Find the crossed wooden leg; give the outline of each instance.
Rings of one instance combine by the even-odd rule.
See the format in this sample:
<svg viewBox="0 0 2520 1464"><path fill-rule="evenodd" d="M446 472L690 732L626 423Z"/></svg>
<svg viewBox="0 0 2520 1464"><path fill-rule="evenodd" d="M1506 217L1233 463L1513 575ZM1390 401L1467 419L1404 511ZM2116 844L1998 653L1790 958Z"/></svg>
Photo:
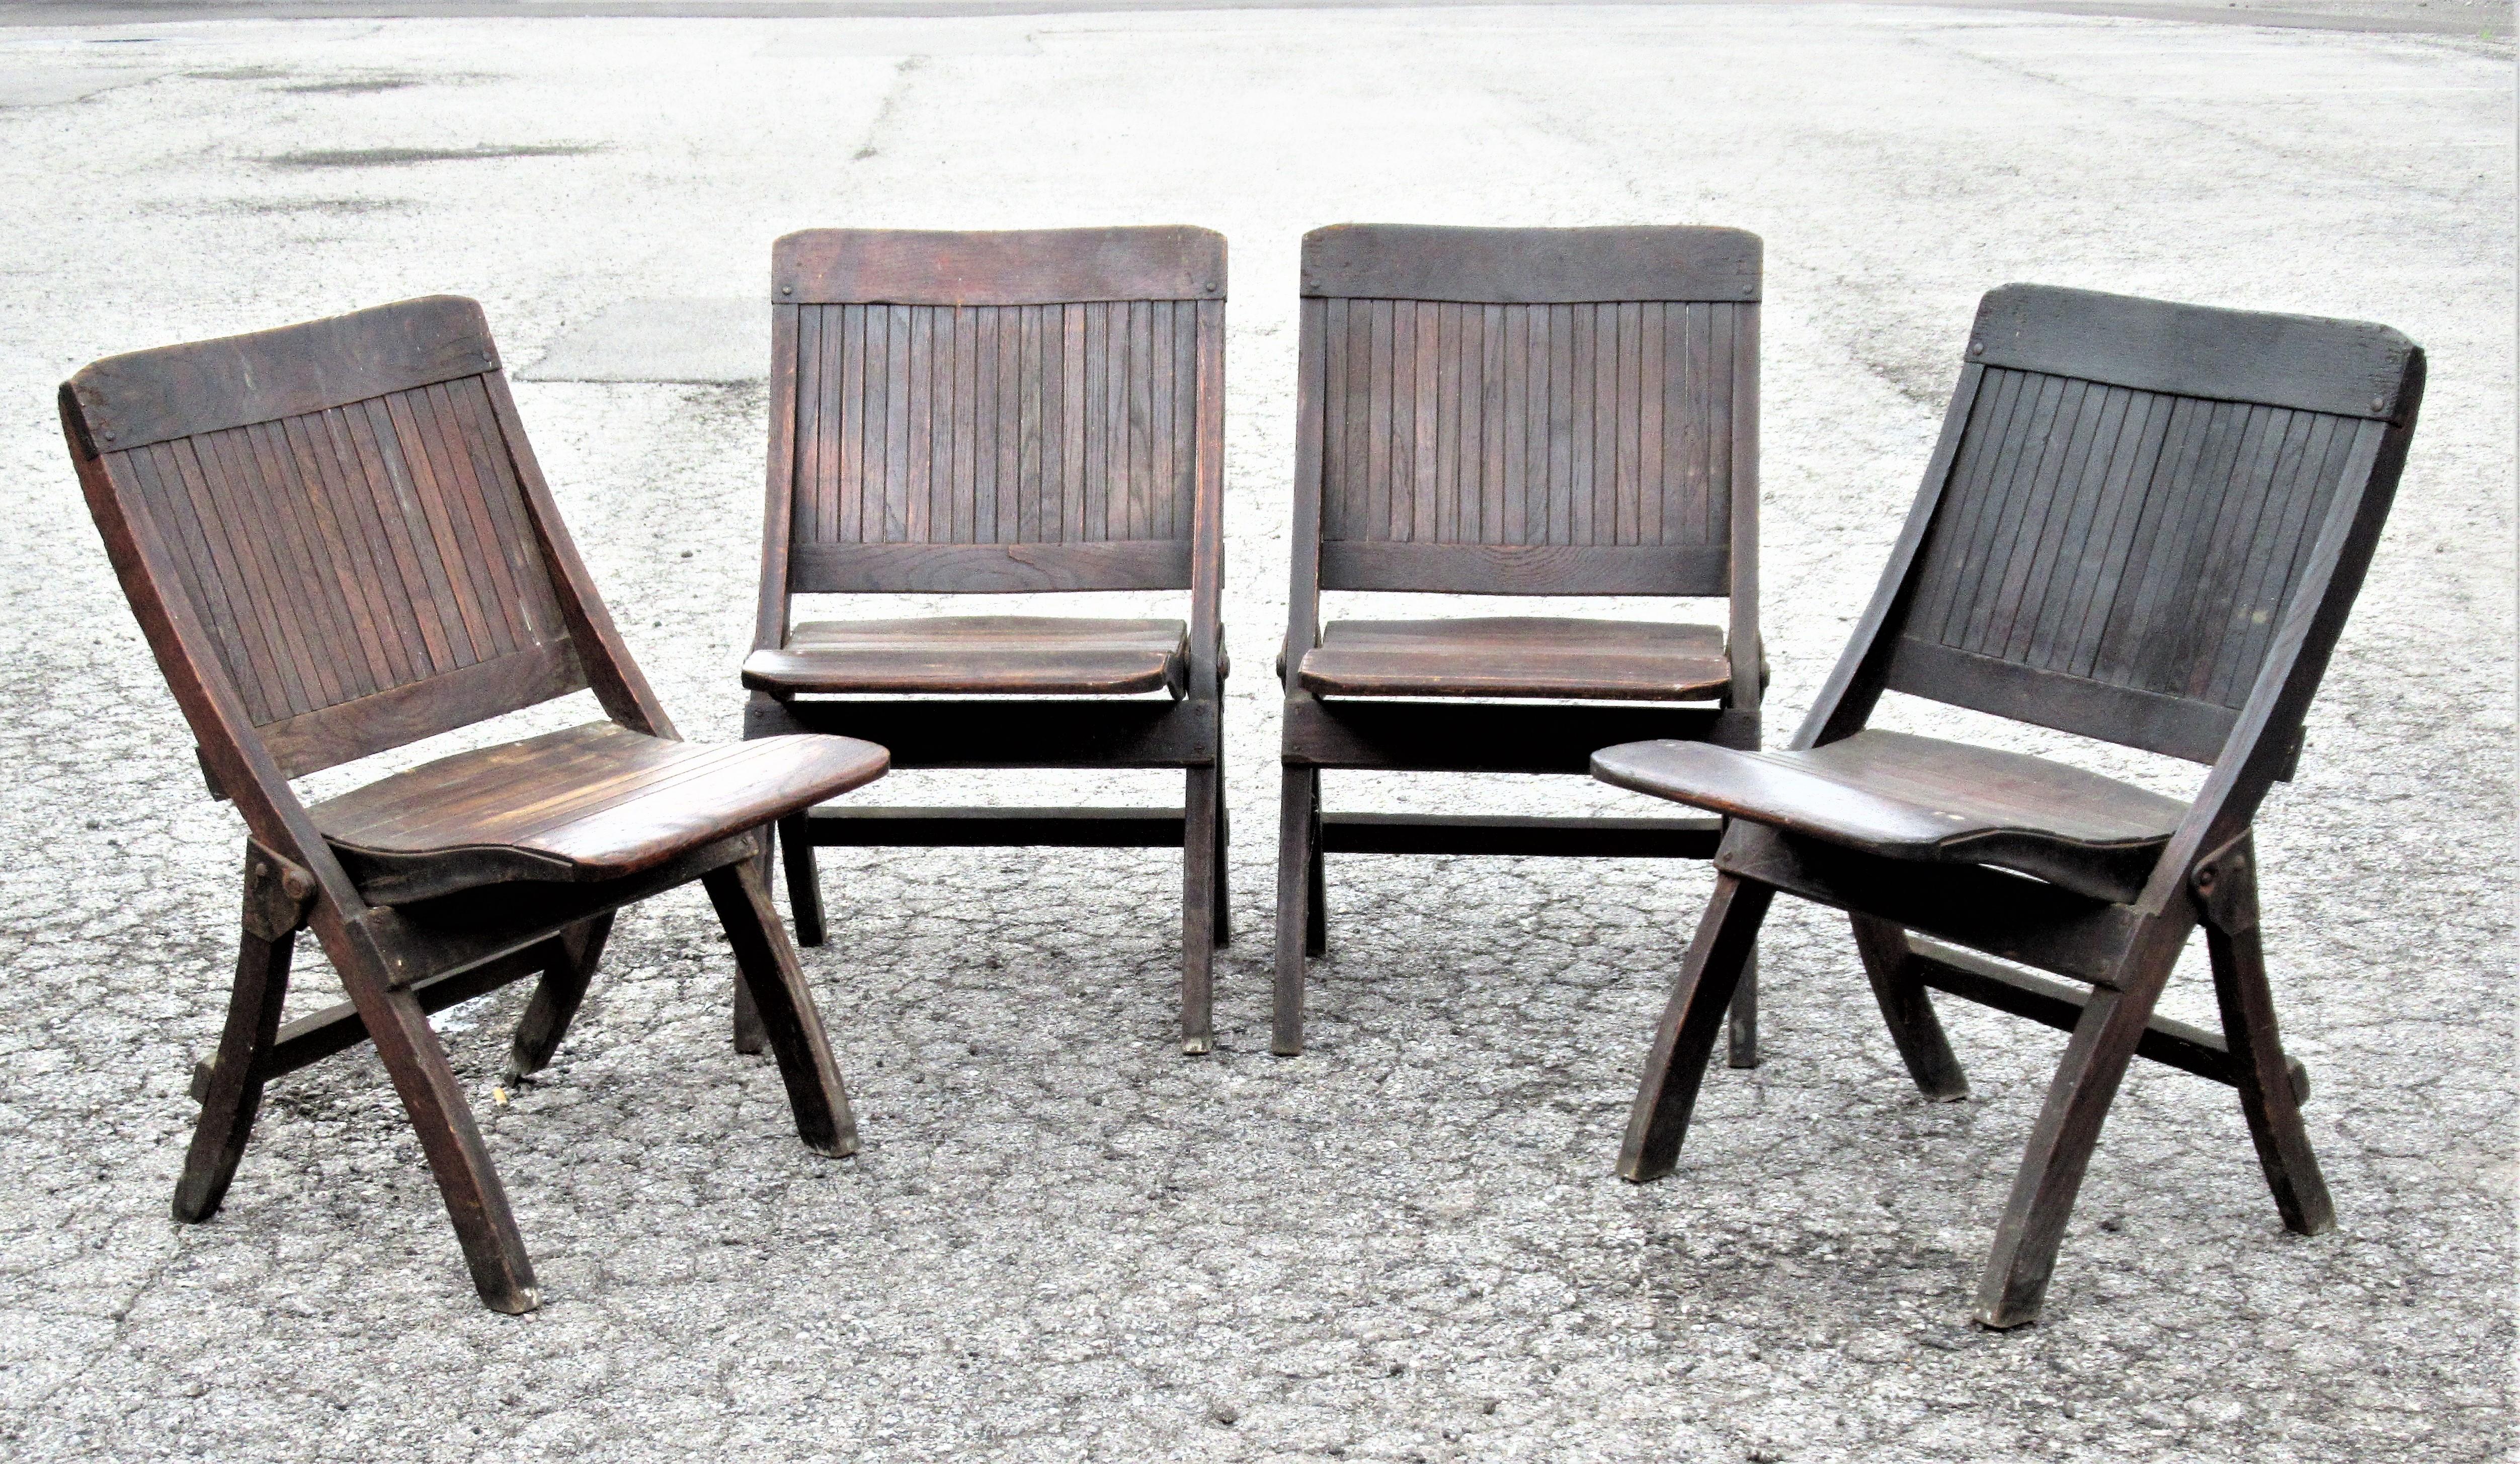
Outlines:
<svg viewBox="0 0 2520 1464"><path fill-rule="evenodd" d="M777 821L777 837L798 945L809 948L822 946L826 938L824 911L820 889L816 852L811 837L808 812L800 812Z"/></svg>
<svg viewBox="0 0 2520 1464"><path fill-rule="evenodd" d="M1667 1002L1633 1108L1618 1166L1620 1176L1638 1183L1665 1176L1673 1170L1717 1040L1728 1024L1728 1012L1776 891L1769 886L1719 871L1714 890Z"/></svg>
<svg viewBox="0 0 2520 1464"><path fill-rule="evenodd" d="M2245 1117L2265 1175L2286 1229L2305 1235L2322 1234L2335 1226L2333 1204L2304 1127L2264 967L2253 850L2245 837L2199 871L2196 880L2223 1026Z"/></svg>
<svg viewBox="0 0 2520 1464"><path fill-rule="evenodd" d="M840 1077L794 951L771 902L757 865L749 860L705 874L701 880L735 952L742 987L747 994L764 1041L777 1059L802 1141L812 1150L833 1157L845 1157L857 1151L854 1124Z"/></svg>
<svg viewBox="0 0 2520 1464"><path fill-rule="evenodd" d="M512 1082L544 1070L552 1060L581 1005L611 931L614 916L609 911L572 926L557 938L557 954L545 968L514 1036L506 1075Z"/></svg>
<svg viewBox="0 0 2520 1464"><path fill-rule="evenodd" d="M1727 1063L1730 1068L1746 1070L1759 1067L1758 1043L1758 968L1755 949L1747 958L1730 1003L1727 1027Z"/></svg>
<svg viewBox="0 0 2520 1464"><path fill-rule="evenodd" d="M1873 916L1853 913L1851 920L1859 953L1890 1035L1919 1091L1930 1100L1949 1101L1964 1098L1969 1090L1964 1072L1955 1056L1933 1007L1928 990L1913 971L1915 958L1903 928Z"/></svg>
<svg viewBox="0 0 2520 1464"><path fill-rule="evenodd" d="M390 965L371 929L354 923L326 946L346 990L396 1088L439 1188L478 1294L491 1309L514 1314L535 1309L540 1300L535 1274L498 1175L487 1154L468 1101L416 994L390 985Z"/></svg>
<svg viewBox="0 0 2520 1464"><path fill-rule="evenodd" d="M243 934L225 1028L173 1202L173 1218L186 1223L205 1220L216 1213L233 1178L257 1113L264 1086L254 1071L273 1043L285 999L295 935L265 936L248 929Z"/></svg>

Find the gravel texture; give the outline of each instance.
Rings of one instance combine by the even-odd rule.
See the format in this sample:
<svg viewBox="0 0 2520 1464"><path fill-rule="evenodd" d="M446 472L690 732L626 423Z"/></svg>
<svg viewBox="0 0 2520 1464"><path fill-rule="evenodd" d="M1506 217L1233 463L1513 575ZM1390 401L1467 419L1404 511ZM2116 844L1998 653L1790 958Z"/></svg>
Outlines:
<svg viewBox="0 0 2520 1464"><path fill-rule="evenodd" d="M1919 9L1693 7L865 21L253 22L1 33L0 464L16 506L0 542L0 1453L54 1458L2088 1460L2500 1459L2511 1442L2512 77L2507 49L2453 39ZM223 1214L181 1228L165 1213L192 1116L184 1081L222 1012L240 829L200 788L184 730L113 588L51 421L53 384L94 356L444 289L478 295L518 364L619 300L751 296L776 234L813 224L988 226L1133 221L1206 223L1234 240L1229 453L1236 942L1219 968L1219 1051L1174 1050L1173 860L1157 853L948 852L827 856L836 940L806 960L857 1103L865 1152L832 1164L795 1144L774 1069L726 1045L729 961L695 890L627 914L577 1032L538 1084L491 1093L520 987L442 1018L539 1265L548 1305L525 1320L481 1311L382 1069L351 1054L278 1084ZM2318 711L2302 775L2262 817L2271 963L2342 1225L2308 1242L2281 1233L2227 1090L2139 1067L2116 1106L2040 1326L1999 1336L1964 1321L1977 1264L2061 1038L1968 1008L1947 1016L1977 1096L1920 1103L1879 1029L1841 922L1787 908L1768 927L1765 1067L1713 1075L1679 1174L1648 1188L1610 1176L1634 1070L1708 876L1652 863L1337 859L1305 1059L1265 1053L1276 727L1266 673L1282 605L1297 239L1308 226L1349 220L1733 223L1767 238L1766 583L1778 734L1808 702L1869 587L1922 465L1976 294L2019 278L2390 322L2431 350L2432 390L2396 516ZM764 400L758 383L524 382L520 408L600 584L688 733L734 736L752 591ZM1338 806L1645 809L1576 779L1428 780L1332 777ZM1151 801L1162 778L900 776L880 795ZM1899 720L2051 750L2058 739L1905 706ZM2085 748L2089 764L2181 790L2193 770ZM2210 1014L2199 949L2168 1009ZM518 719L539 728L593 715L575 701ZM331 998L312 958L294 1009Z"/></svg>

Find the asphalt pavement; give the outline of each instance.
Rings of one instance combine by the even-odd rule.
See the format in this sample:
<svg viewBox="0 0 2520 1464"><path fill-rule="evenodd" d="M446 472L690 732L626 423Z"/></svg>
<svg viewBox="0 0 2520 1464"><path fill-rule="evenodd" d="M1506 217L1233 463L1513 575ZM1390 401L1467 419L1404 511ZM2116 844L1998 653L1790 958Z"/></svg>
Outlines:
<svg viewBox="0 0 2520 1464"><path fill-rule="evenodd" d="M240 8L0 8L0 471L11 492L0 575L0 1453L46 1459L1653 1460L2499 1461L2512 1445L2513 74L2508 44L2472 35L1967 8L1694 5L749 18L207 18ZM1766 239L1764 596L1780 733L1816 694L1913 493L1978 294L2018 279L2388 322L2430 351L2431 388L2395 516L2312 724L2302 770L2261 819L2270 965L2341 1227L2310 1241L2281 1231L2228 1090L2142 1066L2110 1119L2041 1325L1995 1335L1965 1321L1976 1271L2061 1037L1973 1008L1946 1016L1976 1095L1921 1103L1881 1031L1841 920L1786 909L1768 927L1764 1067L1713 1075L1679 1174L1639 1188L1610 1173L1633 1079L1708 878L1702 867L1615 861L1335 859L1305 1058L1266 1054L1276 712L1267 671L1282 617L1298 237L1334 221L1734 224ZM1228 513L1235 942L1219 967L1219 1050L1186 1059L1173 1043L1175 863L1159 852L834 851L825 863L836 938L807 956L867 1146L838 1164L795 1144L775 1070L725 1043L730 962L696 890L627 915L576 1032L539 1083L492 1092L521 988L441 1018L540 1266L547 1306L523 1320L482 1312L381 1067L349 1054L276 1085L224 1213L196 1228L166 1219L192 1114L186 1075L217 1035L232 939L239 823L202 791L186 733L113 585L52 419L53 387L94 357L444 290L480 297L515 368L524 423L632 646L687 733L734 737L752 601L765 405L754 346L771 239L808 225L989 227L1197 222L1231 238ZM1652 810L1582 779L1331 778L1341 807ZM902 775L883 799L1153 802L1153 776ZM2052 751L2177 792L2196 770L1904 704L1897 723ZM2201 947L2173 985L2172 1014L2211 1022ZM309 779L326 794L436 746ZM519 719L534 729L595 716L583 697ZM312 953L292 1011L331 999Z"/></svg>

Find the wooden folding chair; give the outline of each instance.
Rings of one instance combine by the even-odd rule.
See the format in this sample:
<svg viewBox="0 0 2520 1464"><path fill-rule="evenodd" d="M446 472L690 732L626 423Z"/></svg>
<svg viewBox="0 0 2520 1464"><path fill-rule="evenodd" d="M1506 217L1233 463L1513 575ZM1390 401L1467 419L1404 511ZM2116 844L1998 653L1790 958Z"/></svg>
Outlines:
<svg viewBox="0 0 2520 1464"><path fill-rule="evenodd" d="M1185 227L971 233L819 229L784 237L774 248L774 340L767 506L756 649L742 667L748 737L809 730L843 732L895 747L898 768L1180 768L1187 776L1184 808L823 808L781 821L781 845L799 942L823 941L817 846L1179 847L1184 850L1182 1043L1188 1053L1211 1047L1211 954L1229 938L1221 749L1222 380L1226 250L1222 235ZM962 594L1187 589L1189 621L996 615L789 624L793 597L816 593Z"/></svg>
<svg viewBox="0 0 2520 1464"><path fill-rule="evenodd" d="M2251 821L2272 781L2292 776L2306 713L2362 579L2398 482L2423 388L2424 355L2398 333L2373 325L2206 308L2059 288L2010 285L1984 297L1937 449L1870 607L1789 750L1761 753L1663 741L1606 748L1596 759L1597 776L1733 819L1716 861L1718 881L1656 1035L1618 1164L1626 1178L1648 1181L1673 1169L1734 972L1777 892L1844 909L1890 1032L1919 1088L1934 1098L1962 1096L1966 1085L1930 1005L1929 988L2072 1032L1995 1238L1974 1314L1994 1328L2036 1320L2076 1193L2128 1061L2138 1055L2234 1086L2284 1225L2306 1235L2330 1228L2333 1209L2299 1117L2308 1079L2283 1055L2262 959ZM2038 758L1867 728L1881 693L1891 690L2212 766L2190 804ZM2225 1031L2219 1036L2152 1014L2188 934L2203 923ZM2088 984L2087 994L2018 966Z"/></svg>
<svg viewBox="0 0 2520 1464"><path fill-rule="evenodd" d="M1285 687L1273 1051L1300 1052L1306 959L1327 950L1325 854L1466 854L1710 858L1718 844L1719 820L1324 813L1323 769L1582 774L1604 741L1666 736L1756 748L1763 674L1756 607L1758 320L1762 246L1753 234L1715 228L1491 229L1339 225L1304 239L1292 582L1281 678ZM1729 599L1728 626L1542 617L1320 622L1322 590ZM1745 979L1733 1014L1732 1061L1756 1063L1754 995Z"/></svg>
<svg viewBox="0 0 2520 1464"><path fill-rule="evenodd" d="M191 728L213 795L233 800L248 828L242 946L217 1057L194 1075L202 1112L172 1208L178 1220L205 1220L225 1196L267 1082L361 1042L375 1042L429 1162L482 1300L513 1313L540 1304L532 1266L472 1114L427 1014L536 972L541 978L513 1043L512 1075L546 1066L577 1010L618 908L697 879L706 886L781 1067L801 1139L827 1156L855 1151L854 1124L823 1030L762 878L769 822L882 774L883 748L842 738L799 737L714 747L685 745L624 647L561 521L525 438L477 304L434 296L264 333L107 358L61 388L63 423L83 487L125 593ZM591 687L610 720L435 760L309 808L288 780ZM311 927L351 999L285 1025L280 1021L296 933Z"/></svg>

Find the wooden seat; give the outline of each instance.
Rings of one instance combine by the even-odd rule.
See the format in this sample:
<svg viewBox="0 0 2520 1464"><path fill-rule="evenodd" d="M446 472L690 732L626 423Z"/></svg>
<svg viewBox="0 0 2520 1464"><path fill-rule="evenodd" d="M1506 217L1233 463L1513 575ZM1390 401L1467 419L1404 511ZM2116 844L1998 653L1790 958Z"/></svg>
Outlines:
<svg viewBox="0 0 2520 1464"><path fill-rule="evenodd" d="M848 622L808 622L793 626L784 646L755 650L742 665L742 683L748 688L784 694L812 693L1120 695L1165 690L1179 698L1187 679L1189 626L1181 620L1004 616L969 616Z"/></svg>
<svg viewBox="0 0 2520 1464"><path fill-rule="evenodd" d="M691 882L703 884L735 956L743 1051L774 1051L801 1141L833 1158L857 1147L845 1089L765 881L768 824L883 773L883 747L837 736L795 736L711 748L684 744L619 638L543 482L477 304L433 296L263 333L109 358L80 371L60 392L64 429L90 507L132 609L192 730L213 795L233 800L248 830L240 949L216 1057L194 1070L201 1112L173 1203L176 1220L200 1222L217 1211L236 1174L267 1083L366 1041L373 1043L404 1103L484 1304L514 1313L541 1304L530 1256L429 1014L528 976L538 981L509 1048L512 1082L548 1066L575 1018L620 908ZM308 808L289 780L584 690L591 690L609 721L443 758ZM298 933L312 932L349 999L281 1022Z"/></svg>
<svg viewBox="0 0 2520 1464"><path fill-rule="evenodd" d="M1788 750L1757 753L1666 742L1606 746L1594 759L1597 777L1728 817L1714 886L1648 1052L1618 1164L1623 1176L1644 1182L1675 1169L1726 1009L1771 903L1779 893L1844 910L1891 1038L1923 1094L1949 1100L1968 1091L1929 996L1937 991L2072 1032L1999 1223L1974 1309L1987 1326L2013 1327L2038 1318L2073 1205L2123 1075L2138 1055L2233 1086L2283 1225L2308 1236L2333 1227L2334 1208L2299 1113L2309 1081L2284 1054L2262 954L2253 820L2273 781L2291 776L2309 708L2386 522L2424 390L2424 354L2398 332L2361 323L2228 311L2068 289L2009 285L1984 296L1925 478L1870 605ZM2049 761L1868 729L1886 691L2210 765L2198 796L2186 805ZM2219 1035L2157 1016L2155 1007L2184 947L2201 924L2221 1016Z"/></svg>
<svg viewBox="0 0 2520 1464"><path fill-rule="evenodd" d="M1182 850L1180 1012L1183 1050L1204 1053L1212 1043L1210 966L1229 935L1222 765L1223 362L1227 250L1221 235L1191 227L963 232L824 229L784 236L773 248L770 458L755 645L743 668L746 736L832 732L882 743L903 768L981 770L1047 768L1173 770L1184 779L1181 805L1128 810L994 806L817 809L780 821L780 848L798 942L824 940L817 849L835 846L1169 847ZM790 623L799 594L953 595L1186 590L1188 620L980 616ZM1018 710L991 698L1031 696Z"/></svg>
<svg viewBox="0 0 2520 1464"><path fill-rule="evenodd" d="M1676 740L1627 744L1596 754L1595 776L1615 785L1889 858L1955 864L1980 864L2014 869L2100 900L2133 901L2187 811L2183 802L2038 757L1868 729L1840 741L1799 751L1745 751Z"/></svg>
<svg viewBox="0 0 2520 1464"><path fill-rule="evenodd" d="M1278 944L1272 1051L1301 1052L1308 958L1328 949L1327 856L1411 854L1709 858L1719 821L1328 809L1323 778L1345 770L1581 775L1599 746L1646 737L1758 746L1762 678L1757 598L1760 241L1738 230L1685 227L1494 229L1340 224L1308 234L1303 245L1290 599L1283 652ZM1722 626L1527 616L1321 622L1323 591L1494 597L1627 597L1726 601ZM1756 1064L1755 984L1740 983L1731 1051L1735 1066Z"/></svg>
<svg viewBox="0 0 2520 1464"><path fill-rule="evenodd" d="M1544 617L1486 617L1411 621L1339 621L1325 625L1319 645L1305 654L1297 671L1298 684L1318 696L1513 697L1650 701L1718 700L1730 688L1731 669L1721 629L1695 625Z"/></svg>
<svg viewBox="0 0 2520 1464"><path fill-rule="evenodd" d="M706 746L651 736L606 721L447 757L397 774L308 809L314 821L371 903L389 906L425 901L476 886L514 880L592 882L623 878L862 785L886 770L884 749L851 739L801 735Z"/></svg>

